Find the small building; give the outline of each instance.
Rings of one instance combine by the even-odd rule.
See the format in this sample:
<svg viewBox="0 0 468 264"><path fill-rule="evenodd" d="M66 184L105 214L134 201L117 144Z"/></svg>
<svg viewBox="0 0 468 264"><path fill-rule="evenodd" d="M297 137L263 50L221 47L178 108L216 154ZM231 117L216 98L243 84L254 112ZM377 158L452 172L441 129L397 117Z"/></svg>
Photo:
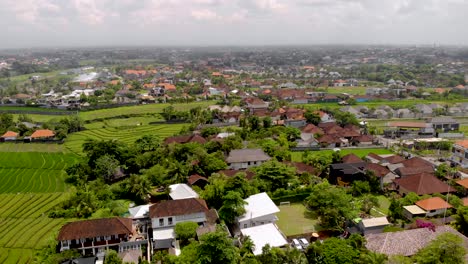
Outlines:
<svg viewBox="0 0 468 264"><path fill-rule="evenodd" d="M170 196L172 200L177 200L193 198L199 198L199 195L190 187L186 184L182 183L180 184L174 184L169 186L170 191L169 196Z"/></svg>
<svg viewBox="0 0 468 264"><path fill-rule="evenodd" d="M446 193L455 192L454 188L438 179L431 173L420 173L397 179L393 181L395 185L396 190L402 195L412 192L416 193L418 195L432 194L439 193Z"/></svg>
<svg viewBox="0 0 468 264"><path fill-rule="evenodd" d="M16 140L19 134L15 132L11 131L9 131L5 132L0 138L1 143L2 142L7 141L12 141Z"/></svg>
<svg viewBox="0 0 468 264"><path fill-rule="evenodd" d="M203 190L208 183L208 179L204 177L197 174L192 174L194 175L189 176L188 180L188 184L191 186L197 186Z"/></svg>
<svg viewBox="0 0 468 264"><path fill-rule="evenodd" d="M252 167L258 166L271 159L271 157L266 154L262 149L235 149L237 150L232 150L226 160L226 162L230 169L238 170L241 169L246 169Z"/></svg>
<svg viewBox="0 0 468 264"><path fill-rule="evenodd" d="M379 217L364 219L360 219L358 226L359 229L363 235L369 234L382 233L384 228L390 224L386 216L382 216L384 217Z"/></svg>
<svg viewBox="0 0 468 264"><path fill-rule="evenodd" d="M458 131L460 126L460 123L456 120L451 117L434 117L429 120L429 123L431 123L433 127L436 131L446 132L453 131Z"/></svg>
<svg viewBox="0 0 468 264"><path fill-rule="evenodd" d="M247 228L241 229L242 236L248 236L252 241L254 245L253 254L258 255L262 254L262 248L267 244L273 247L280 247L278 248L286 247L288 244L287 240L274 223L270 223L258 226L254 226Z"/></svg>
<svg viewBox="0 0 468 264"><path fill-rule="evenodd" d="M455 142L452 149L451 161L460 166L463 168L468 168L468 140L461 140Z"/></svg>
<svg viewBox="0 0 468 264"><path fill-rule="evenodd" d="M424 210L425 210L426 214L424 215L429 216L433 216L443 214L447 209L452 208L452 206L440 197L434 197L422 200L421 200L417 202L416 203L417 206Z"/></svg>
<svg viewBox="0 0 468 264"><path fill-rule="evenodd" d="M43 130L37 130L30 136L31 140L52 139L55 135L54 131L46 129L41 129Z"/></svg>
<svg viewBox="0 0 468 264"><path fill-rule="evenodd" d="M416 205L411 205L407 206L403 206L403 214L407 219L411 220L416 217L423 217L426 215L426 211Z"/></svg>
<svg viewBox="0 0 468 264"><path fill-rule="evenodd" d="M237 219L238 224L240 229L256 226L262 225L270 223L275 223L278 219L276 215L280 210L270 198L266 192L250 196L244 200L246 203L244 207L245 209L245 214Z"/></svg>

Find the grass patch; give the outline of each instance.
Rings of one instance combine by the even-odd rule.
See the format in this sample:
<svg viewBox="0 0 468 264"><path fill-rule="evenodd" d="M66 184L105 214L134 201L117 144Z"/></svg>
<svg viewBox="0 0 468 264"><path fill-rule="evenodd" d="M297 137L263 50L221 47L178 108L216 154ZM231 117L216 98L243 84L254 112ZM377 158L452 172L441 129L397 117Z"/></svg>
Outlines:
<svg viewBox="0 0 468 264"><path fill-rule="evenodd" d="M329 87L324 90L328 92L328 93L337 94L345 93L355 95L365 95L366 93L366 89L369 87L363 87L357 86L359 87Z"/></svg>
<svg viewBox="0 0 468 264"><path fill-rule="evenodd" d="M284 234L288 236L301 234L311 232L319 231L321 228L318 224L318 219L314 219L311 215L311 212L307 210L303 204L299 203L291 203L291 205L287 205L279 206L280 210L277 214L278 220L276 223L280 229Z"/></svg>
<svg viewBox="0 0 468 264"><path fill-rule="evenodd" d="M362 158L366 156L370 153L374 153L379 155L388 154L393 154L390 150L382 148L371 148L367 149L342 149L341 152L342 156L352 153ZM291 157L292 161L301 162L302 158L303 152L299 151L300 152L291 152ZM333 150L321 150L319 151L312 151L312 155L318 155L329 154L333 152Z"/></svg>
<svg viewBox="0 0 468 264"><path fill-rule="evenodd" d="M388 198L383 195L378 195L380 196L377 196L379 203L379 208L377 208L378 210L387 215L388 215L389 211L390 201Z"/></svg>

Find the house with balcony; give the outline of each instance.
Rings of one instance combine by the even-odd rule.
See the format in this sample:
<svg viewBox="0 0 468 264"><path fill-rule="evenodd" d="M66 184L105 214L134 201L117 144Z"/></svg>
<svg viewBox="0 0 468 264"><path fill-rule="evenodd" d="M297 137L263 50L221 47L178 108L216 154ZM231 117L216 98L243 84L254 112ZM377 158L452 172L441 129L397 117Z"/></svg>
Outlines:
<svg viewBox="0 0 468 264"><path fill-rule="evenodd" d="M461 140L455 142L452 149L451 161L456 164L462 167L463 168L468 168L468 140Z"/></svg>
<svg viewBox="0 0 468 264"><path fill-rule="evenodd" d="M227 156L226 163L228 164L229 168L234 170L247 169L251 167L259 166L265 162L270 160L272 158L266 154L262 149L235 149L230 152L228 158Z"/></svg>
<svg viewBox="0 0 468 264"><path fill-rule="evenodd" d="M83 255L94 255L112 249L118 252L122 252L135 249L140 250L142 246L147 244L147 240L144 239L143 235L138 234L134 227L130 218L115 217L113 218L109 218L86 220L67 223L61 229L58 236L60 251L75 249Z"/></svg>
<svg viewBox="0 0 468 264"><path fill-rule="evenodd" d="M171 248L175 239L175 235L174 228L177 223L186 222L193 222L197 223L201 226L205 225L207 221L209 210L205 200L197 198L188 198L190 199L168 200L152 205L149 210L153 232L153 247L156 249Z"/></svg>
<svg viewBox="0 0 468 264"><path fill-rule="evenodd" d="M245 199L244 200L246 203L244 207L245 209L245 214L239 217L237 220L239 228L242 229L265 224L274 223L278 220L276 215L280 210L270 198L267 193L263 192L258 194L252 195Z"/></svg>

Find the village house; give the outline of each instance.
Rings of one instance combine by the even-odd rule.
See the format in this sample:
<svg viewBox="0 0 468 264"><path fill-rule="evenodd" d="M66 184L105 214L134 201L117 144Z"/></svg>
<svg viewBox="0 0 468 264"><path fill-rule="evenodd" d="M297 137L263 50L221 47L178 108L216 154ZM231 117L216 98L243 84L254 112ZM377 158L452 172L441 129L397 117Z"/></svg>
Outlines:
<svg viewBox="0 0 468 264"><path fill-rule="evenodd" d="M416 201L416 205L426 212L425 215L427 217L444 214L444 212L448 209L453 207L443 199L439 197L431 197L433 198L424 199L417 202Z"/></svg>
<svg viewBox="0 0 468 264"><path fill-rule="evenodd" d="M440 193L446 193L455 192L456 190L452 187L443 182L430 173L421 173L417 174L411 175L404 178L400 178L393 180L395 185L395 189L402 195L406 195L410 192L414 192L418 195L422 195Z"/></svg>
<svg viewBox="0 0 468 264"><path fill-rule="evenodd" d="M240 229L271 223L275 223L278 219L276 215L280 211L279 209L270 198L267 193L261 193L250 196L243 200L247 203L244 206L245 214L241 216L237 219L238 225Z"/></svg>
<svg viewBox="0 0 468 264"><path fill-rule="evenodd" d="M132 219L119 217L112 218L109 218L86 220L71 222L64 225L59 232L58 239L60 243L60 251L75 249L79 252L84 255L90 254L95 255L106 250L113 249L120 252L132 249L141 249L142 246L147 244L147 241L143 239L143 237L137 233L132 224Z"/></svg>
<svg viewBox="0 0 468 264"><path fill-rule="evenodd" d="M238 170L258 166L265 162L270 160L272 158L266 154L262 149L235 149L237 150L232 150L226 160L226 162L230 169Z"/></svg>
<svg viewBox="0 0 468 264"><path fill-rule="evenodd" d="M445 132L454 131L458 131L460 126L459 122L451 117L434 117L427 121L432 124L433 128L437 131Z"/></svg>
<svg viewBox="0 0 468 264"><path fill-rule="evenodd" d="M195 222L202 226L206 223L209 210L205 201L197 198L188 198L190 199L173 200L163 201L153 205L149 209L149 213L153 230L153 245L154 249L169 248L173 247L173 242L175 238L174 228L177 223L186 222Z"/></svg>
<svg viewBox="0 0 468 264"><path fill-rule="evenodd" d="M50 139L54 138L55 134L54 131L46 129L41 129L43 130L38 130L34 131L30 138L32 141L37 140L43 140Z"/></svg>
<svg viewBox="0 0 468 264"><path fill-rule="evenodd" d="M459 140L461 141L456 141L453 145L452 150L452 154L450 158L451 161L456 164L462 167L463 168L468 168L468 140Z"/></svg>
<svg viewBox="0 0 468 264"><path fill-rule="evenodd" d="M19 135L17 132L9 131L5 132L0 138L0 141L3 142L8 141L12 141L16 140Z"/></svg>
<svg viewBox="0 0 468 264"><path fill-rule="evenodd" d="M383 233L383 231L385 227L390 225L390 223L385 215L382 217L377 217L362 219L358 219L358 228L362 235L372 234Z"/></svg>

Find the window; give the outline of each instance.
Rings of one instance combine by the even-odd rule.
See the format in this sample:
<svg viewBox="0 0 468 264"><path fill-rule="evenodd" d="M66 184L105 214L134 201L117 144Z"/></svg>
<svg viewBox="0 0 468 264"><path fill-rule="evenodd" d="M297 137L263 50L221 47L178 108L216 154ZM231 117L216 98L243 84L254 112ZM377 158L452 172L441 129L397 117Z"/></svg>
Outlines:
<svg viewBox="0 0 468 264"><path fill-rule="evenodd" d="M255 166L257 163L257 161L252 162L254 163Z"/></svg>
<svg viewBox="0 0 468 264"><path fill-rule="evenodd" d="M62 241L63 248L64 247L68 247L69 245L69 240L64 240L66 241Z"/></svg>
<svg viewBox="0 0 468 264"><path fill-rule="evenodd" d="M174 218L170 217L168 219L168 225L172 225L173 223L173 219Z"/></svg>
<svg viewBox="0 0 468 264"><path fill-rule="evenodd" d="M262 225L265 223L263 222L259 223Z"/></svg>
<svg viewBox="0 0 468 264"><path fill-rule="evenodd" d="M247 224L244 224L244 228L247 228Z"/></svg>
<svg viewBox="0 0 468 264"><path fill-rule="evenodd" d="M165 219L161 218L159 220L159 226L163 226L164 224L164 220Z"/></svg>
<svg viewBox="0 0 468 264"><path fill-rule="evenodd" d="M97 237L96 240L98 242L102 241L101 240L101 237Z"/></svg>
<svg viewBox="0 0 468 264"><path fill-rule="evenodd" d="M251 162L249 160L248 165L251 165Z"/></svg>

